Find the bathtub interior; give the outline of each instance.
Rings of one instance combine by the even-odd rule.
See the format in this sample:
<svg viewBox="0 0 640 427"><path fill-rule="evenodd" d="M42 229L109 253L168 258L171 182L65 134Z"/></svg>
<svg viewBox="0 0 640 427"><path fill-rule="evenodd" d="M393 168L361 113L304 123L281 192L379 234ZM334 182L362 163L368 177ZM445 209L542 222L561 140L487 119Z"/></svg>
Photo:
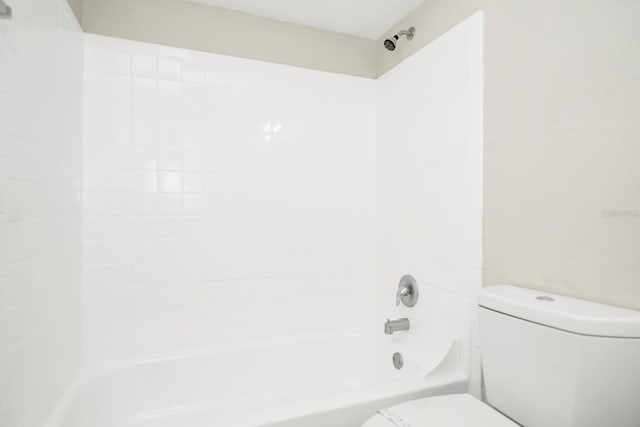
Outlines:
<svg viewBox="0 0 640 427"><path fill-rule="evenodd" d="M281 422L293 423L316 417L352 418L357 415L361 418L380 408L408 399L443 393L464 392L467 376L460 370L459 349L457 340L439 350L441 360L435 366L425 366L416 356L406 349L372 337L335 336L275 343L260 347L245 347L205 354L144 361L113 368L84 373L67 395L48 427L128 427L203 426L215 420L216 424L230 426L276 425ZM394 351L402 352L406 365L400 370L393 367L391 356Z"/></svg>

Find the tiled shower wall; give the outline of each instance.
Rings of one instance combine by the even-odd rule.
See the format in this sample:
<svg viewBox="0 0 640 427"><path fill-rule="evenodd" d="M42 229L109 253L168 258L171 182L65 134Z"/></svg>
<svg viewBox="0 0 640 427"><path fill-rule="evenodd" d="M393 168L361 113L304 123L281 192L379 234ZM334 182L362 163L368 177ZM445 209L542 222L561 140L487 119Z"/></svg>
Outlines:
<svg viewBox="0 0 640 427"><path fill-rule="evenodd" d="M235 58L93 36L86 37L84 180L84 341L86 362L143 357L152 354L228 346L239 342L332 332L355 333L369 327L374 302L375 220L375 81Z"/></svg>
<svg viewBox="0 0 640 427"><path fill-rule="evenodd" d="M454 337L460 337L460 358L462 365L471 367L471 391L478 396L480 391L479 351L476 339L472 335L477 317L476 298L481 285L482 253L482 190L483 104L482 81L483 16L480 12L455 27L383 76L378 81L377 207L378 217L378 295L381 325L385 318L409 317L412 323L411 333L390 338L415 350L424 363L438 363L433 358L443 353ZM395 293L400 277L405 274L413 274L420 286L420 300L414 308L395 306Z"/></svg>
<svg viewBox="0 0 640 427"><path fill-rule="evenodd" d="M79 368L81 356L80 306L81 302L81 208L80 197L82 133L82 34L65 0L21 0L12 2L13 20L0 20L0 427L40 427Z"/></svg>
<svg viewBox="0 0 640 427"><path fill-rule="evenodd" d="M472 337L475 300L481 283L482 95L482 14L478 14L459 25L377 81L95 36L86 40L84 180L84 343L88 363L212 348L294 335L333 333L380 333L385 318L408 316L412 322L412 332L384 338L412 347L426 365L456 336L461 338L460 361L471 369L473 392L479 392L478 350ZM421 301L412 309L393 306L398 279L404 274L414 274L421 286Z"/></svg>

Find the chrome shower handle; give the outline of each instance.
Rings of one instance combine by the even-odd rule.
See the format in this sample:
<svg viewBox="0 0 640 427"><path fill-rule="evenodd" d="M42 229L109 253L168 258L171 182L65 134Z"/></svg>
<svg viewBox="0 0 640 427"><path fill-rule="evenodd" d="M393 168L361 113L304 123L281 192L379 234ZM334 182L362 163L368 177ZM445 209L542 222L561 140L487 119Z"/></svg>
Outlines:
<svg viewBox="0 0 640 427"><path fill-rule="evenodd" d="M402 298L403 297L407 295L411 292L409 288L405 286L399 286L396 295L396 306L399 306L400 303Z"/></svg>
<svg viewBox="0 0 640 427"><path fill-rule="evenodd" d="M396 303L397 307L401 301L405 306L409 307L413 307L417 303L418 299L418 285L416 280L410 275L404 275L399 282L398 287L396 294Z"/></svg>

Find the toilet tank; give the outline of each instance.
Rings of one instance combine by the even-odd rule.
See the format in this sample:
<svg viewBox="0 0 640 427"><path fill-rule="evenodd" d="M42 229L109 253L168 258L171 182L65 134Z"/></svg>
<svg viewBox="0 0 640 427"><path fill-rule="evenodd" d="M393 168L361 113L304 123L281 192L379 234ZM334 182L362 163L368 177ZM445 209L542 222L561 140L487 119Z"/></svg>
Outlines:
<svg viewBox="0 0 640 427"><path fill-rule="evenodd" d="M487 402L524 427L640 427L640 311L619 308L507 285L497 285L482 289L479 299L480 311L479 328L483 375Z"/></svg>

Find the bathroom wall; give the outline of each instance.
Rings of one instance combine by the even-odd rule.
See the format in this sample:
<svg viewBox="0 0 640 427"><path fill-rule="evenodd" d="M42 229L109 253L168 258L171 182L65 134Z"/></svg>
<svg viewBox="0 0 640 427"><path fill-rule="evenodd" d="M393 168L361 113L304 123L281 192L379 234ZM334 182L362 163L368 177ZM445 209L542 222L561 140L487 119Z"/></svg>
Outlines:
<svg viewBox="0 0 640 427"><path fill-rule="evenodd" d="M485 8L486 41L485 118L484 284L509 283L640 310L640 271L637 267L637 255L640 251L640 174L637 167L640 151L637 139L640 129L640 61L638 45L640 38L640 9L638 1L562 0L426 0L423 5L391 29L390 33L411 25L418 27L414 42L401 44L396 55L379 48L379 72L390 69L426 45L437 34L477 10Z"/></svg>
<svg viewBox="0 0 640 427"><path fill-rule="evenodd" d="M4 427L40 427L80 366L81 238L80 200L82 116L82 34L65 0L21 0L12 2L13 20L0 20L0 425Z"/></svg>
<svg viewBox="0 0 640 427"><path fill-rule="evenodd" d="M399 333L387 339L412 349L424 366L435 365L451 343L452 337L460 337L460 359L463 366L471 369L470 391L476 395L480 393L479 349L477 340L470 331L475 330L477 314L474 298L481 287L482 263L482 230L483 68L483 17L481 12L462 22L383 76L378 80L377 203L378 233L378 326L381 332L385 318L409 317L411 324L410 333ZM415 307L395 306L395 295L399 281L403 274L412 274L419 283L419 301Z"/></svg>
<svg viewBox="0 0 640 427"><path fill-rule="evenodd" d="M485 284L511 283L640 310L640 270L637 263L640 250L640 145L638 141L640 128L640 2L619 0L603 2L598 0L574 1L492 1L487 14L487 98L485 168Z"/></svg>
<svg viewBox="0 0 640 427"><path fill-rule="evenodd" d="M372 80L97 36L87 36L85 78L84 215L84 344L88 364L277 339L287 336L358 332L370 326L374 306L375 218L375 84Z"/></svg>
<svg viewBox="0 0 640 427"><path fill-rule="evenodd" d="M183 48L236 56L372 78L376 78L376 41L365 38L269 19L181 0L82 0L82 25L86 32Z"/></svg>

